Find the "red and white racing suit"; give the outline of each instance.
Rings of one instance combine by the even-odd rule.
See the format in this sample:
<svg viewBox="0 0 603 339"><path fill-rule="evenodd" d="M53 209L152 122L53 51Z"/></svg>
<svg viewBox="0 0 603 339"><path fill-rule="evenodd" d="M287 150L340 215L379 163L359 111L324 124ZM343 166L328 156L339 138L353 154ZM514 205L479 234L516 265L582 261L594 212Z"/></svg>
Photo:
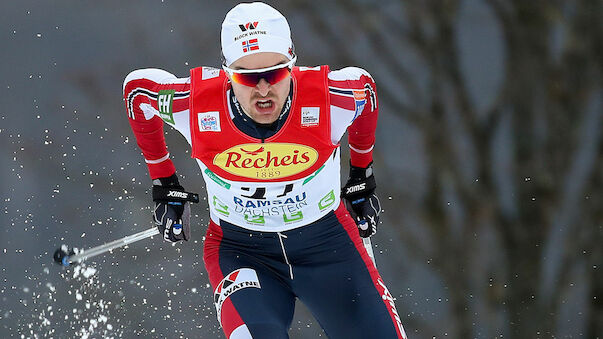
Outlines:
<svg viewBox="0 0 603 339"><path fill-rule="evenodd" d="M323 67L294 67L291 79L293 89L286 120L275 134L264 139L244 133L232 122L235 115L229 101L232 95L229 81L223 71L208 67L194 68L188 78L180 78L160 69L143 69L130 73L124 83L124 97L131 125L148 167L152 179L170 176L176 172L164 141L163 122L178 130L192 146L192 157L197 160L205 180L211 219L204 245L204 259L214 291L217 316L227 338L285 338L293 316L294 302L297 297L308 306L330 338L406 338L392 297L363 246L354 222L340 202L340 173L339 140L348 131L352 165L365 168L372 160L378 111L376 88L371 76L362 69L350 67L335 71Z"/></svg>

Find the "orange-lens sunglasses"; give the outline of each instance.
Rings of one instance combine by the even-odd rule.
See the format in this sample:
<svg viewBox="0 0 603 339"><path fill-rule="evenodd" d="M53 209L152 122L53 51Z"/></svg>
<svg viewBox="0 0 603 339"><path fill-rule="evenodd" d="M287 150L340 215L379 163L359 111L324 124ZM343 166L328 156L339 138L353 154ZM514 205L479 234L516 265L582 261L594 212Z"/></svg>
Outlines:
<svg viewBox="0 0 603 339"><path fill-rule="evenodd" d="M274 85L287 77L291 72L291 70L296 60L296 56L287 63L260 69L232 69L224 65L222 66L225 72L227 72L232 80L233 81L240 84L251 87L256 87L258 83L261 79L265 79L269 84Z"/></svg>

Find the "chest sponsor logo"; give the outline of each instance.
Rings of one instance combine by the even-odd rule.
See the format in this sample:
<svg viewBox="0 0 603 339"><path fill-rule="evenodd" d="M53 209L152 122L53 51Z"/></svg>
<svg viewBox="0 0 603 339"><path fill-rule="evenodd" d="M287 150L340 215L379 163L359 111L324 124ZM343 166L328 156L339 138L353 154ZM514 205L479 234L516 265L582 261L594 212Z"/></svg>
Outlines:
<svg viewBox="0 0 603 339"><path fill-rule="evenodd" d="M161 90L158 94L158 109L160 117L166 122L169 123L174 124L172 109L173 100L175 92L175 90Z"/></svg>
<svg viewBox="0 0 603 339"><path fill-rule="evenodd" d="M228 172L242 177L267 180L283 178L297 174L311 167L318 160L318 152L314 149L308 146L296 144L284 143L271 143L257 144L253 143L234 146L218 154L214 157L213 164Z"/></svg>
<svg viewBox="0 0 603 339"><path fill-rule="evenodd" d="M210 67L202 67L202 80L205 80L217 77L219 76L220 70L216 68Z"/></svg>
<svg viewBox="0 0 603 339"><path fill-rule="evenodd" d="M221 131L220 124L220 119L219 112L215 111L209 112L202 112L197 115L198 119L198 123L199 131L203 132L210 131L217 132Z"/></svg>
<svg viewBox="0 0 603 339"><path fill-rule="evenodd" d="M301 126L304 127L308 127L317 126L319 125L320 109L319 107L302 107L301 110Z"/></svg>
<svg viewBox="0 0 603 339"><path fill-rule="evenodd" d="M304 66L300 66L299 69L301 71L320 71L321 67L320 66L310 67Z"/></svg>
<svg viewBox="0 0 603 339"><path fill-rule="evenodd" d="M319 209L321 212L330 207L334 204L335 200L335 195L333 190L331 190L328 194L321 199L318 204Z"/></svg>
<svg viewBox="0 0 603 339"><path fill-rule="evenodd" d="M250 224L255 225L263 225L265 224L265 220L264 216L260 215L253 215L245 214L244 217L245 221Z"/></svg>
<svg viewBox="0 0 603 339"><path fill-rule="evenodd" d="M302 218L301 210L308 205L306 192L286 198L283 196L272 199L247 199L240 197L233 197L234 207L234 212L245 215L245 220L249 222L248 216L258 217L259 216L265 217L270 216L277 216L281 215L285 216L285 222L302 220L296 217ZM291 215L288 217L285 215Z"/></svg>
<svg viewBox="0 0 603 339"><path fill-rule="evenodd" d="M230 212L227 210L230 208L217 197L214 194L211 201L214 209L219 213L225 216L229 216Z"/></svg>
<svg viewBox="0 0 603 339"><path fill-rule="evenodd" d="M298 211L294 213L293 213L290 215L284 214L283 217L285 224L289 224L293 223L300 222L304 219L302 211Z"/></svg>
<svg viewBox="0 0 603 339"><path fill-rule="evenodd" d="M210 170L209 169L205 169L205 174L213 181L222 187L228 190L231 188L231 184L226 182L220 178Z"/></svg>

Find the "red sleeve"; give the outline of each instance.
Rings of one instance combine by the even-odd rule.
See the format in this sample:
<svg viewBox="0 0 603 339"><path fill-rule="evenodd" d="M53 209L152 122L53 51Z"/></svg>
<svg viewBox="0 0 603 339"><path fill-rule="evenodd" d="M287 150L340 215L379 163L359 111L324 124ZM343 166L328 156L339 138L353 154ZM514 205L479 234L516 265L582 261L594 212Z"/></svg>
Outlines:
<svg viewBox="0 0 603 339"><path fill-rule="evenodd" d="M372 161L373 149L375 141L375 134L378 117L378 104L376 92L376 86L369 73L362 69L354 67L349 67L338 71L338 75L334 75L329 79L329 83L331 94L331 105L337 107L342 110L349 112L351 123L347 129L348 133L348 141L350 148L351 165L358 167L366 168Z"/></svg>
<svg viewBox="0 0 603 339"><path fill-rule="evenodd" d="M363 75L360 80L363 84L365 98L366 102L363 109L353 122L348 129L348 139L350 150L351 166L366 168L373 161L373 149L375 142L375 135L378 117L378 104L376 92L376 86L371 77Z"/></svg>
<svg viewBox="0 0 603 339"><path fill-rule="evenodd" d="M163 125L163 119L156 115L158 107L157 103L159 91L164 90L188 91L189 84L180 83L176 84L159 83L148 78L157 77L157 70L147 71L146 75L145 70L133 71L128 76L124 84L124 98L130 124L135 136L137 143L141 150L148 168L151 179L171 176L176 170L174 165L169 156L164 136ZM188 106L188 95L186 101L173 99L169 103L171 112L175 105ZM154 110L147 109L146 116L141 106L142 104L150 105Z"/></svg>

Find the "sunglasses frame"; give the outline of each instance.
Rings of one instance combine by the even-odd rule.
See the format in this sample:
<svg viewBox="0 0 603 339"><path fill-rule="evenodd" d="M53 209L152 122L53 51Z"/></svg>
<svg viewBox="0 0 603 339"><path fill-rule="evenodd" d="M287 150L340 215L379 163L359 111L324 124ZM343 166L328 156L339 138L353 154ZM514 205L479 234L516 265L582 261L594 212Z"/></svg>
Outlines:
<svg viewBox="0 0 603 339"><path fill-rule="evenodd" d="M297 59L297 56L294 56L291 60L286 63L282 64L278 64L273 66L268 67L259 69L234 69L230 68L225 65L222 65L223 70L232 78L234 73L244 74L263 73L283 68L287 68L292 69Z"/></svg>

